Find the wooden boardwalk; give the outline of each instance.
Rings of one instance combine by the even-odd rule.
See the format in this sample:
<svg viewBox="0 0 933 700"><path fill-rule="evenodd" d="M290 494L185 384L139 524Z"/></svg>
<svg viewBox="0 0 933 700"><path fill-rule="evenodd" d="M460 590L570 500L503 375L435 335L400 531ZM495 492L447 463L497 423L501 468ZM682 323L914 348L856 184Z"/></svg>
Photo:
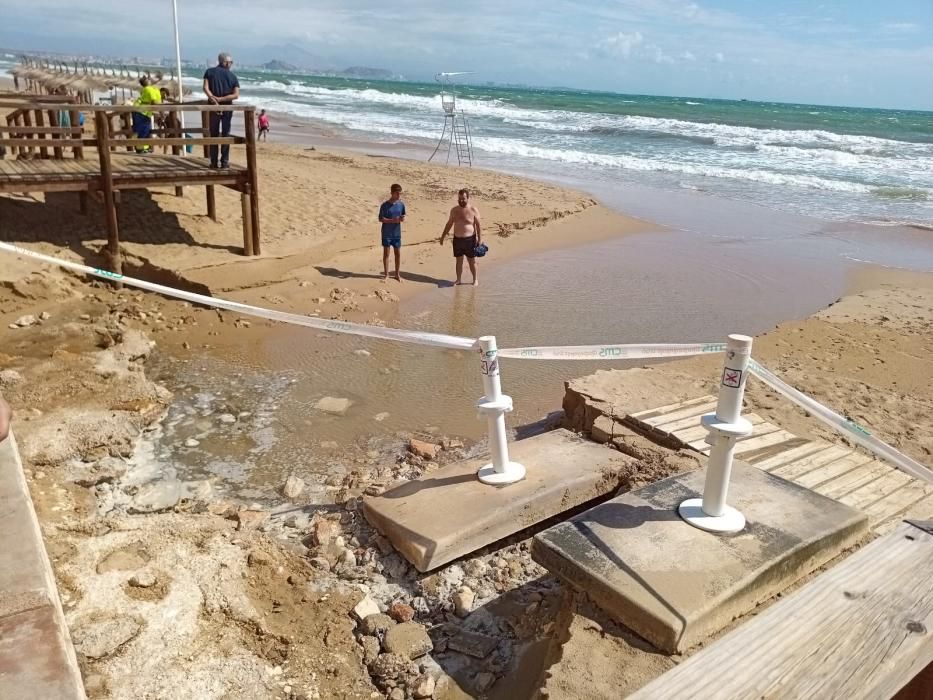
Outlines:
<svg viewBox="0 0 933 700"><path fill-rule="evenodd" d="M136 138L131 127L131 115L140 108L132 106L107 106L65 103L37 96L33 98L0 98L0 106L11 109L0 126L0 146L6 151L0 159L0 193L57 192L79 192L82 213L88 213L88 194L98 196L103 205L108 233L107 252L112 273L122 273L117 210L121 190L173 185L176 196L183 196L185 186L204 186L208 216L217 221L215 186L227 187L240 193L243 223L243 250L246 255L260 254L260 227L256 141L255 108L249 105L163 104L153 107L162 114L161 124L147 139ZM219 113L242 111L245 136L209 136L211 120ZM211 149L229 148L235 145L245 146L246 165L212 169L208 159ZM201 124L181 127L180 112L199 112ZM82 113L94 118L94 138L88 138L79 123ZM154 149L171 149L171 154L136 153L146 148ZM197 150L203 157L185 156L185 147Z"/></svg>
<svg viewBox="0 0 933 700"><path fill-rule="evenodd" d="M863 511L869 516L872 529L879 534L890 532L902 519L924 519L933 516L933 485L913 478L862 451L838 444L798 437L754 413L744 415L754 426L754 434L740 440L734 455L747 463ZM711 447L705 443L707 432L700 424L700 416L716 410L717 397L709 395L686 401L628 415L624 421L634 428L647 434L708 454Z"/></svg>
<svg viewBox="0 0 933 700"><path fill-rule="evenodd" d="M124 153L116 152L111 154L113 189L131 189L161 185L194 185L215 184L235 187L245 176L246 168L234 165L222 170L210 168L208 159L189 156ZM20 160L1 159L0 164L0 191L17 191L21 188L31 191L37 187L44 191L95 191L103 188L100 164L96 159L42 159Z"/></svg>

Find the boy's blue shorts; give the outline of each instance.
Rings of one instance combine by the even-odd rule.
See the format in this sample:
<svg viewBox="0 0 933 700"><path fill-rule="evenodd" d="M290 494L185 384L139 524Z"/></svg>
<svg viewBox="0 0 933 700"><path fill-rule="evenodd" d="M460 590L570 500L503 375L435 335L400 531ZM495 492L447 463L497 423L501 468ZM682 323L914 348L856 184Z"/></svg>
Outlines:
<svg viewBox="0 0 933 700"><path fill-rule="evenodd" d="M382 246L385 248L392 247L400 250L401 244L401 236L388 236L382 235Z"/></svg>

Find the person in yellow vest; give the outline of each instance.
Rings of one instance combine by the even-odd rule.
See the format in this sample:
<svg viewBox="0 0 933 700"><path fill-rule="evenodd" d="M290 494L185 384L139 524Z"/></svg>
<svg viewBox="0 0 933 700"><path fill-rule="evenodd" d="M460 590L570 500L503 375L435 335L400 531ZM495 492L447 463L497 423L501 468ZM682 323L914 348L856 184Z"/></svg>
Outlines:
<svg viewBox="0 0 933 700"><path fill-rule="evenodd" d="M158 88L152 85L148 77L144 76L139 79L141 87L140 93L134 104L144 108L132 113L132 124L134 133L137 138L143 139L150 138L152 129L153 111L145 109L146 106L160 104L162 103L161 94ZM146 153L152 150L150 146L145 145L136 148L136 153Z"/></svg>

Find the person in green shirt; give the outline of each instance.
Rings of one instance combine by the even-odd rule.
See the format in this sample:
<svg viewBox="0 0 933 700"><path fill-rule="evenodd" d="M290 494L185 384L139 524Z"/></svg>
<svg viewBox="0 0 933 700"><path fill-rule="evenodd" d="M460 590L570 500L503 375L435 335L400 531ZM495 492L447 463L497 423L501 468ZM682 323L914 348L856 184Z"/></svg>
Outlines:
<svg viewBox="0 0 933 700"><path fill-rule="evenodd" d="M141 90L134 104L144 108L132 113L132 127L137 138L144 139L151 137L153 112L145 107L162 103L160 90L152 84L148 76L144 76L139 79ZM151 146L145 145L136 148L136 153L147 153L152 151Z"/></svg>

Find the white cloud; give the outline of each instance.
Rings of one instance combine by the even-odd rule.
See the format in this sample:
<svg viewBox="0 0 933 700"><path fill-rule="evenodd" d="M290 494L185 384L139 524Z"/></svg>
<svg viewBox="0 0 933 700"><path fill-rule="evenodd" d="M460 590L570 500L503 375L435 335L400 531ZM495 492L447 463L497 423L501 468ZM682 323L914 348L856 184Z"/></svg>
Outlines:
<svg viewBox="0 0 933 700"><path fill-rule="evenodd" d="M696 61L696 57L691 51L685 51L680 54L679 58L685 61L692 62Z"/></svg>
<svg viewBox="0 0 933 700"><path fill-rule="evenodd" d="M921 26L919 24L910 22L890 22L882 25L882 28L886 31L894 33L913 33L921 30Z"/></svg>
<svg viewBox="0 0 933 700"><path fill-rule="evenodd" d="M650 56L655 63L671 65L675 63L675 59L671 56L666 54L660 47L653 44L647 47Z"/></svg>
<svg viewBox="0 0 933 700"><path fill-rule="evenodd" d="M632 55L633 50L640 46L644 42L644 37L639 31L630 33L619 32L601 41L597 44L597 48L605 54L628 58Z"/></svg>
<svg viewBox="0 0 933 700"><path fill-rule="evenodd" d="M716 52L713 57L716 63L722 63L725 61L725 57L723 53L721 52Z"/></svg>

